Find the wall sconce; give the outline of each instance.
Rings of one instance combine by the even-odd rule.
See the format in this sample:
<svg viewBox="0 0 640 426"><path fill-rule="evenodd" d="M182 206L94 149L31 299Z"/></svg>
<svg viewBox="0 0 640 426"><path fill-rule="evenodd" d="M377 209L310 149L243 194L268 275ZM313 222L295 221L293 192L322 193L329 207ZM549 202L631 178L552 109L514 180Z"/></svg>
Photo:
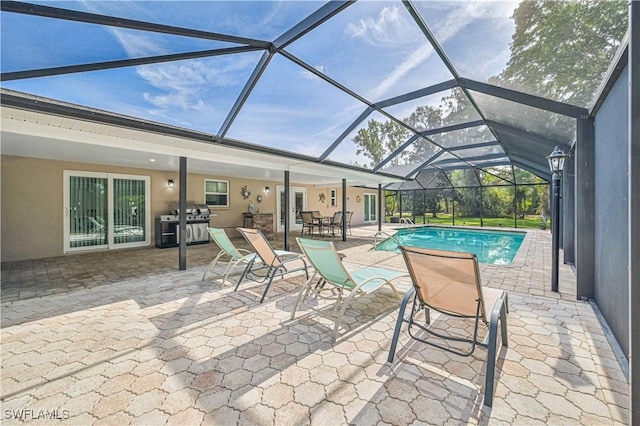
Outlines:
<svg viewBox="0 0 640 426"><path fill-rule="evenodd" d="M169 188L173 188L175 184L174 181L175 180L169 179L167 183L167 184Z"/></svg>
<svg viewBox="0 0 640 426"><path fill-rule="evenodd" d="M270 188L269 186L265 186L264 188L264 192L266 193L270 193Z"/></svg>

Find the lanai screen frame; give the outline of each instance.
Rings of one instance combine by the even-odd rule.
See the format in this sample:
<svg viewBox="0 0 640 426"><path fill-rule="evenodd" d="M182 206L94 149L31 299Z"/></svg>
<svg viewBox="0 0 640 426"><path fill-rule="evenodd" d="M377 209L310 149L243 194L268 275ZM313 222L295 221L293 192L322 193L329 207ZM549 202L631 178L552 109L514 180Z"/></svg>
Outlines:
<svg viewBox="0 0 640 426"><path fill-rule="evenodd" d="M350 165L332 161L328 158L354 128L365 120L372 112L376 112L410 131L413 135L398 149L372 168L372 172L392 175L412 179L422 170L434 167L430 158L408 173L398 174L382 169L419 137L427 141L432 145L458 159L464 167L482 167L482 158L473 158L480 163L473 165L453 149L442 146L428 136L453 129L486 125L505 154L503 164L516 166L549 181L550 174L539 152L510 153L507 139L512 135L535 144L547 146L549 153L556 146L566 151L571 149L571 141L552 140L485 116L483 110L475 99L473 92L479 93L567 117L577 121L588 114L588 109L466 78L460 74L412 1L401 1L404 6L453 78L416 91L373 103L289 52L285 49L299 39L354 4L348 1L336 1L328 2L277 38L268 41L148 22L14 1L5 1L0 5L3 12L22 14L101 25L233 43L240 45L235 47L127 59L114 61L96 62L48 68L40 68L2 73L0 77L3 82L66 74L135 66L196 58L235 54L252 51L264 51L260 59L216 134L211 135L210 142L296 157L293 153L226 137L230 128L255 86L273 58L279 54L343 92L365 104L366 108L322 154L314 158L316 162L346 166ZM422 97L451 89L461 89L480 116L479 120L420 132L385 111L385 108Z"/></svg>

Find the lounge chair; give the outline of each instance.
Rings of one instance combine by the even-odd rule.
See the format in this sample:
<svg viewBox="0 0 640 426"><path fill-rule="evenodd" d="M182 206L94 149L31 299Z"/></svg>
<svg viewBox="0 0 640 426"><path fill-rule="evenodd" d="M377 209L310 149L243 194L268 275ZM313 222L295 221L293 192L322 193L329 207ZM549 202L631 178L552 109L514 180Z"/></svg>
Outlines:
<svg viewBox="0 0 640 426"><path fill-rule="evenodd" d="M242 249L237 249L229 239L223 228L214 228L208 227L207 230L211 240L219 247L220 251L216 257L212 261L204 272L202 278L204 280L208 272L213 272L218 265L227 264L222 276L222 285L236 266L242 265L246 268L256 255L248 250Z"/></svg>
<svg viewBox="0 0 640 426"><path fill-rule="evenodd" d="M104 221L101 217L93 218L95 217L87 216L88 219L92 226L92 230L91 237L96 240L102 240L106 244L106 227Z"/></svg>
<svg viewBox="0 0 640 426"><path fill-rule="evenodd" d="M491 408L493 398L495 365L497 346L497 327L500 320L501 328L502 345L507 347L507 328L508 296L506 291L482 286L479 271L477 258L474 254L444 251L401 246L401 250L413 282L413 287L407 293L402 301L388 357L388 362L393 362L395 352L402 323L408 320L408 331L410 336L419 341L462 356L470 356L478 345L488 348L486 376L484 394L484 404ZM429 308L452 317L474 319L473 338L467 338L438 333L428 327L430 323ZM466 351L458 350L444 343L446 339L459 342L465 342L471 346ZM482 342L478 341L478 330L480 320L489 327L488 334ZM415 321L415 316L421 309L425 310L426 326ZM439 341L433 341L433 337L419 337L413 333L413 327L435 336ZM404 314L407 303L412 299L413 303L409 319L405 321Z"/></svg>
<svg viewBox="0 0 640 426"><path fill-rule="evenodd" d="M300 291L291 314L291 319L295 319L295 313L298 305L303 298L311 292L322 298L322 291L333 289L338 290L338 295L332 311L332 315L342 301L342 307L335 321L332 338L336 339L341 320L351 301L357 296L370 294L387 285L399 300L400 296L392 281L402 277L408 277L407 273L383 268L367 267L351 271L347 271L332 241L321 241L308 239L296 238L297 242L316 272L306 283ZM322 285L317 285L314 279L316 274L321 276ZM343 300L343 294L346 290L350 294Z"/></svg>
<svg viewBox="0 0 640 426"><path fill-rule="evenodd" d="M237 291L238 287L245 277L249 276L261 282L268 280L267 284L260 300L260 304L263 302L273 280L277 276L281 277L287 274L299 271L305 271L307 280L309 276L306 260L302 254L286 251L274 250L261 231L257 229L243 228L236 228L255 251L256 255L248 264L233 291Z"/></svg>

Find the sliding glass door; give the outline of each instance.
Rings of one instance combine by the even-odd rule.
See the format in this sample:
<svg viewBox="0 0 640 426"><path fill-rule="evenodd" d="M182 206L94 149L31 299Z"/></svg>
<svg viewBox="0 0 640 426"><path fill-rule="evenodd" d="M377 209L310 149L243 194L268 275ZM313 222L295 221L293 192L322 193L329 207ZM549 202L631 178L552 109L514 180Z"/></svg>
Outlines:
<svg viewBox="0 0 640 426"><path fill-rule="evenodd" d="M139 178L113 178L113 230L114 244L124 244L146 242L149 225L146 218L147 209L146 204L147 199L146 192L146 181Z"/></svg>
<svg viewBox="0 0 640 426"><path fill-rule="evenodd" d="M145 176L119 175L99 173L64 171L64 252L100 248L112 248L148 245L150 240L150 201L149 197L150 179Z"/></svg>
<svg viewBox="0 0 640 426"><path fill-rule="evenodd" d="M364 222L377 222L377 214L376 210L377 202L376 203L377 198L377 194L364 194Z"/></svg>
<svg viewBox="0 0 640 426"><path fill-rule="evenodd" d="M65 203L65 231L67 243L65 249L75 249L107 247L108 211L107 207L108 191L108 183L107 178L100 175L89 175L83 176L71 175L65 178L66 187L65 192L69 199Z"/></svg>

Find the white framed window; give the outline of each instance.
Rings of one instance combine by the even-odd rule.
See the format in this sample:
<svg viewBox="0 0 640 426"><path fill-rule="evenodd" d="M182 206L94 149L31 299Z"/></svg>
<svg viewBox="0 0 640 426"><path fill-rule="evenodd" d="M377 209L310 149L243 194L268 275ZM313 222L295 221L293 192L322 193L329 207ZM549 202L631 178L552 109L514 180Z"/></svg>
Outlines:
<svg viewBox="0 0 640 426"><path fill-rule="evenodd" d="M229 181L225 180L221 180L205 179L205 192L204 196L205 202L208 206L215 207L229 207Z"/></svg>
<svg viewBox="0 0 640 426"><path fill-rule="evenodd" d="M330 206L332 207L336 207L337 205L337 190L335 189L331 189L330 192Z"/></svg>

